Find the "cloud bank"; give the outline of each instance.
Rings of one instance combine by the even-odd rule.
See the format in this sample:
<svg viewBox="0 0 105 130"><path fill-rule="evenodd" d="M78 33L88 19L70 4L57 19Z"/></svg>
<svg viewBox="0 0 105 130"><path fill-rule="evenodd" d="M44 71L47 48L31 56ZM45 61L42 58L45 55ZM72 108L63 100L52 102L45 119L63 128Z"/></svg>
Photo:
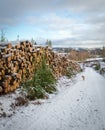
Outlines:
<svg viewBox="0 0 105 130"><path fill-rule="evenodd" d="M69 46L73 45L77 46L81 45L82 46L91 46L89 45L98 46L104 46L105 44L105 9L104 4L105 6L105 1L103 0L97 0L93 1L89 0L88 1L84 0L54 0L43 0L45 1L39 0L0 0L0 29L3 28L7 27L9 29L13 29L14 31L17 27L18 32L19 31L23 31L22 26L27 29L28 32L37 34L42 37L47 38L52 40L55 46ZM35 29L35 32L32 31L32 27L34 31ZM18 30L19 27L20 30Z"/></svg>

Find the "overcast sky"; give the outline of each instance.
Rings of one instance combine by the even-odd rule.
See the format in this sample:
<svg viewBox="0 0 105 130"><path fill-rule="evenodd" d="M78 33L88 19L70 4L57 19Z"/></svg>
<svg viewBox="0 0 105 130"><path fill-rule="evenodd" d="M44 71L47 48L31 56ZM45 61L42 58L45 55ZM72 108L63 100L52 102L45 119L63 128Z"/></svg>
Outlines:
<svg viewBox="0 0 105 130"><path fill-rule="evenodd" d="M38 42L45 42L47 38L48 39L52 40L53 44L53 46L68 46L73 47L71 46L96 47L100 47L105 46L105 0L0 0L0 29L4 29L5 35L6 36L8 40L16 40L18 34L20 39L31 39L32 37Z"/></svg>

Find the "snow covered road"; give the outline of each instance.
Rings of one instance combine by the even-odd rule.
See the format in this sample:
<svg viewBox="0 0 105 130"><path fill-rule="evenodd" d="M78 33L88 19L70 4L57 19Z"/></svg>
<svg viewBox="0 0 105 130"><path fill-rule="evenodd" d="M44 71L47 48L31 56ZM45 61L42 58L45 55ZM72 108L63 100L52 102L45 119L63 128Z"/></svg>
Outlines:
<svg viewBox="0 0 105 130"><path fill-rule="evenodd" d="M15 115L10 118L8 118L0 119L0 130L105 130L105 78L100 75L91 68L86 68L85 71L77 76L74 81L76 80L76 83L72 83L69 79L65 79L61 78L58 83L58 88L60 88L60 91L56 95L51 98L47 100L43 104L39 105L29 104L29 106L25 107L23 107L17 111ZM81 75L85 75L85 80L82 80Z"/></svg>

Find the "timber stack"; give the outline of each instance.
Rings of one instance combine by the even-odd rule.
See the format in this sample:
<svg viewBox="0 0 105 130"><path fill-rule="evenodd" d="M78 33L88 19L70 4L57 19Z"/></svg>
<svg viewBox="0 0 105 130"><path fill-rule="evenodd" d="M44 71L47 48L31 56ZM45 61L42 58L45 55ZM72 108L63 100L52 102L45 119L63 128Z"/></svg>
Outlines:
<svg viewBox="0 0 105 130"><path fill-rule="evenodd" d="M69 60L65 56L59 55L58 54L53 52L52 49L48 48L49 47L36 46L32 45L32 43L28 41L22 41L24 42L20 42L14 45L13 45L10 43L0 44L0 93L7 93L13 91L20 86L21 83L28 78L31 78L33 73L37 69L39 64L43 57L44 54L47 60L47 63L50 67L52 70L55 77L58 78L61 76L66 74L67 68L69 66L70 66L77 71L81 69L80 68L78 64L73 62Z"/></svg>

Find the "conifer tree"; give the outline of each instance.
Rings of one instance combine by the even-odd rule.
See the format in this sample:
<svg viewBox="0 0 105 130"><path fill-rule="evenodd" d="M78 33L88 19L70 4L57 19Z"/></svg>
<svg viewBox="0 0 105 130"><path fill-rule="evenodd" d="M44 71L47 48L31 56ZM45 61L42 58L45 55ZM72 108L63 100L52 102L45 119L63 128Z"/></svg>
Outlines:
<svg viewBox="0 0 105 130"><path fill-rule="evenodd" d="M52 92L56 91L56 87L55 86L56 80L50 68L48 68L50 67L46 65L46 60L45 56L43 56L42 61L41 61L39 66L35 72L34 73L32 79L25 82L24 83L23 85L25 89L27 92L29 98L31 99L40 98L44 98L46 95L46 93L54 93Z"/></svg>
<svg viewBox="0 0 105 130"><path fill-rule="evenodd" d="M0 41L3 42L5 41L5 36L3 28L1 31L1 37Z"/></svg>

